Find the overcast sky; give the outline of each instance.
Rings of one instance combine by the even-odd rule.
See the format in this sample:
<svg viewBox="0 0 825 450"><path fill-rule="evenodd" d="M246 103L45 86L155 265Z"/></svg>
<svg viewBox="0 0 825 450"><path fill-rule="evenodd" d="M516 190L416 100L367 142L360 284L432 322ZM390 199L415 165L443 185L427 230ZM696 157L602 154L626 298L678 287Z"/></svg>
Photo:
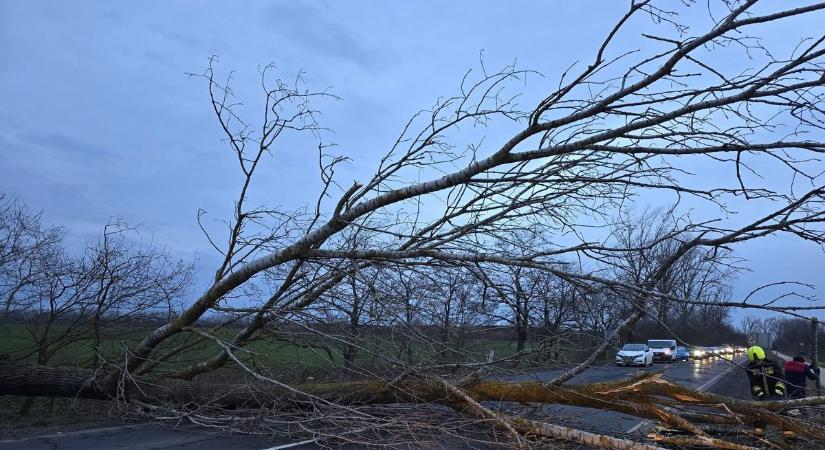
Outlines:
<svg viewBox="0 0 825 450"><path fill-rule="evenodd" d="M234 85L241 99L252 107L260 98L257 67L274 61L286 80L303 70L308 87L330 88L342 100L316 104L323 112L322 125L331 128L338 151L354 160L339 172L343 184L367 179L412 112L431 106L439 96L452 95L466 69L477 66L481 52L491 68L516 61L520 67L538 70L548 77L527 85L526 104L553 86L561 70L578 60L590 60L602 37L627 6L628 1L432 2L208 2L0 1L0 191L17 196L35 208L42 208L48 222L67 226L74 243L93 238L110 217L119 216L185 258L198 258L202 267L211 268L214 257L194 222L199 207L215 218L227 217L238 188L238 171L210 112L203 81L185 76L203 71L211 54L220 56L220 71L236 70ZM736 285L739 295L764 282L790 279L817 284L822 297L824 257L820 249L782 237L743 246L738 254L749 259L754 271L743 275ZM279 149L256 188L274 205L296 208L315 199L318 173L312 145ZM791 43L800 36L821 31L821 14L795 21L792 28L767 30Z"/></svg>

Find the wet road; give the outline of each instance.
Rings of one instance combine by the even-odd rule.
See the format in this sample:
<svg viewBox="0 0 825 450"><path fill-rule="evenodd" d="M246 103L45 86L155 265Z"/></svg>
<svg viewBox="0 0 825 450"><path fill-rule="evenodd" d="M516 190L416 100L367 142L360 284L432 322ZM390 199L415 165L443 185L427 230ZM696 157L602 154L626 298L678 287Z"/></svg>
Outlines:
<svg viewBox="0 0 825 450"><path fill-rule="evenodd" d="M138 424L100 429L0 441L0 450L12 449L31 450L106 449L196 449L201 450L224 449L266 449L285 444L273 442L270 438L238 435L234 436L207 432L202 429L180 430L157 424ZM742 370L734 367L727 361L717 358L696 361L680 362L669 364L655 364L652 368L618 367L614 365L595 366L573 379L571 383L588 383L621 379L641 370L662 370L666 379L694 388L736 397L747 395L747 388ZM544 411L553 414L557 422L604 433L632 435L644 433L647 422L634 417L618 413L566 406L552 405L543 407ZM560 370L538 372L528 375L508 377L513 380L548 380L559 374ZM293 450L302 450L319 448L311 444L299 445L288 447ZM733 360L742 365L744 358L739 356Z"/></svg>
<svg viewBox="0 0 825 450"><path fill-rule="evenodd" d="M625 378L639 371L662 371L665 379L696 389L729 396L745 398L749 393L743 369L739 368L722 358L708 358L701 360L694 360L669 364L656 363L653 367L646 368L636 367L617 367L611 364L592 368L574 378L571 382L580 384L607 381ZM543 406L543 412L552 414L561 423L590 431L619 435L645 435L647 421L620 413L568 406L556 405ZM513 377L513 379L534 379L549 380L562 371L546 371L527 376ZM743 365L747 360L742 356L736 356L731 359L738 365Z"/></svg>

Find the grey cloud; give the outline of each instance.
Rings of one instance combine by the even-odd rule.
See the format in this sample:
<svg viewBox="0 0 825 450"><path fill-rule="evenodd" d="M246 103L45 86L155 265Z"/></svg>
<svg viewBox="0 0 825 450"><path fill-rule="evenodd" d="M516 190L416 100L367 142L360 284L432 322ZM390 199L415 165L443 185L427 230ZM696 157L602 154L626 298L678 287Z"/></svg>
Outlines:
<svg viewBox="0 0 825 450"><path fill-rule="evenodd" d="M25 132L17 136L18 140L24 143L36 145L52 153L56 153L71 152L71 156L65 155L73 159L78 158L89 158L85 161L91 161L99 163L103 163L112 158L112 153L106 149L97 145L84 141L80 140L68 135L56 132L37 133L31 132Z"/></svg>
<svg viewBox="0 0 825 450"><path fill-rule="evenodd" d="M205 41L193 36L192 33L186 34L182 33L158 23L154 23L150 25L150 29L156 32L167 39L185 47L194 48L205 45Z"/></svg>
<svg viewBox="0 0 825 450"><path fill-rule="evenodd" d="M378 69L383 63L384 58L379 50L362 39L359 33L329 19L327 11L312 5L298 2L287 2L270 7L267 13L263 15L263 26L269 30L273 31L297 44L302 46L311 54L343 60L372 69Z"/></svg>

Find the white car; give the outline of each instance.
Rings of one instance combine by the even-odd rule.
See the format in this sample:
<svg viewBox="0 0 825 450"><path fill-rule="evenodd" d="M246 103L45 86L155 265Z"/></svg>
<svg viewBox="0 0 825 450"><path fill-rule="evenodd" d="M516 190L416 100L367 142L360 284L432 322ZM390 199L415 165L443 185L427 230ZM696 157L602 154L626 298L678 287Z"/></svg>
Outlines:
<svg viewBox="0 0 825 450"><path fill-rule="evenodd" d="M654 361L672 362L676 362L676 356L677 342L673 339L656 339L652 340L648 340L647 344L652 353Z"/></svg>
<svg viewBox="0 0 825 450"><path fill-rule="evenodd" d="M653 366L653 354L649 347L645 344L626 344L616 353L616 365L619 366L626 365Z"/></svg>

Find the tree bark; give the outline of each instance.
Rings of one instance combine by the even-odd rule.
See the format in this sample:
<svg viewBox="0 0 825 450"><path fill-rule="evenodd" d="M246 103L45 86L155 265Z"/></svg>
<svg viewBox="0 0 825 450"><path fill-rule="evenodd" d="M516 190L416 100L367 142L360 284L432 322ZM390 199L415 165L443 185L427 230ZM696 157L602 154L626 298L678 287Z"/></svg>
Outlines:
<svg viewBox="0 0 825 450"><path fill-rule="evenodd" d="M340 405L390 404L395 403L435 403L452 405L456 399L443 389L443 384L425 381L411 381L392 385L383 381L360 381L290 386L250 381L220 384L214 384L144 377L115 376L78 369L0 364L0 395L47 396L104 399L118 398L127 401L139 401L151 404L176 403L220 406L226 408L255 408L263 405L293 410L307 407L309 399L318 399ZM680 427L680 420L671 420L649 405L724 405L736 422L746 423L758 419L785 430L792 430L810 438L825 441L825 429L797 419L776 414L780 409L825 404L825 397L812 397L787 401L759 402L735 399L699 391L663 380L660 373L652 372L617 381L557 387L544 382L514 382L494 380L482 380L461 386L462 391L476 402L501 401L525 404L537 403L569 405L620 412L642 418L666 421L671 426ZM691 421L718 423L718 415L694 412L689 415ZM112 378L120 380L119 384L109 385L97 381Z"/></svg>

